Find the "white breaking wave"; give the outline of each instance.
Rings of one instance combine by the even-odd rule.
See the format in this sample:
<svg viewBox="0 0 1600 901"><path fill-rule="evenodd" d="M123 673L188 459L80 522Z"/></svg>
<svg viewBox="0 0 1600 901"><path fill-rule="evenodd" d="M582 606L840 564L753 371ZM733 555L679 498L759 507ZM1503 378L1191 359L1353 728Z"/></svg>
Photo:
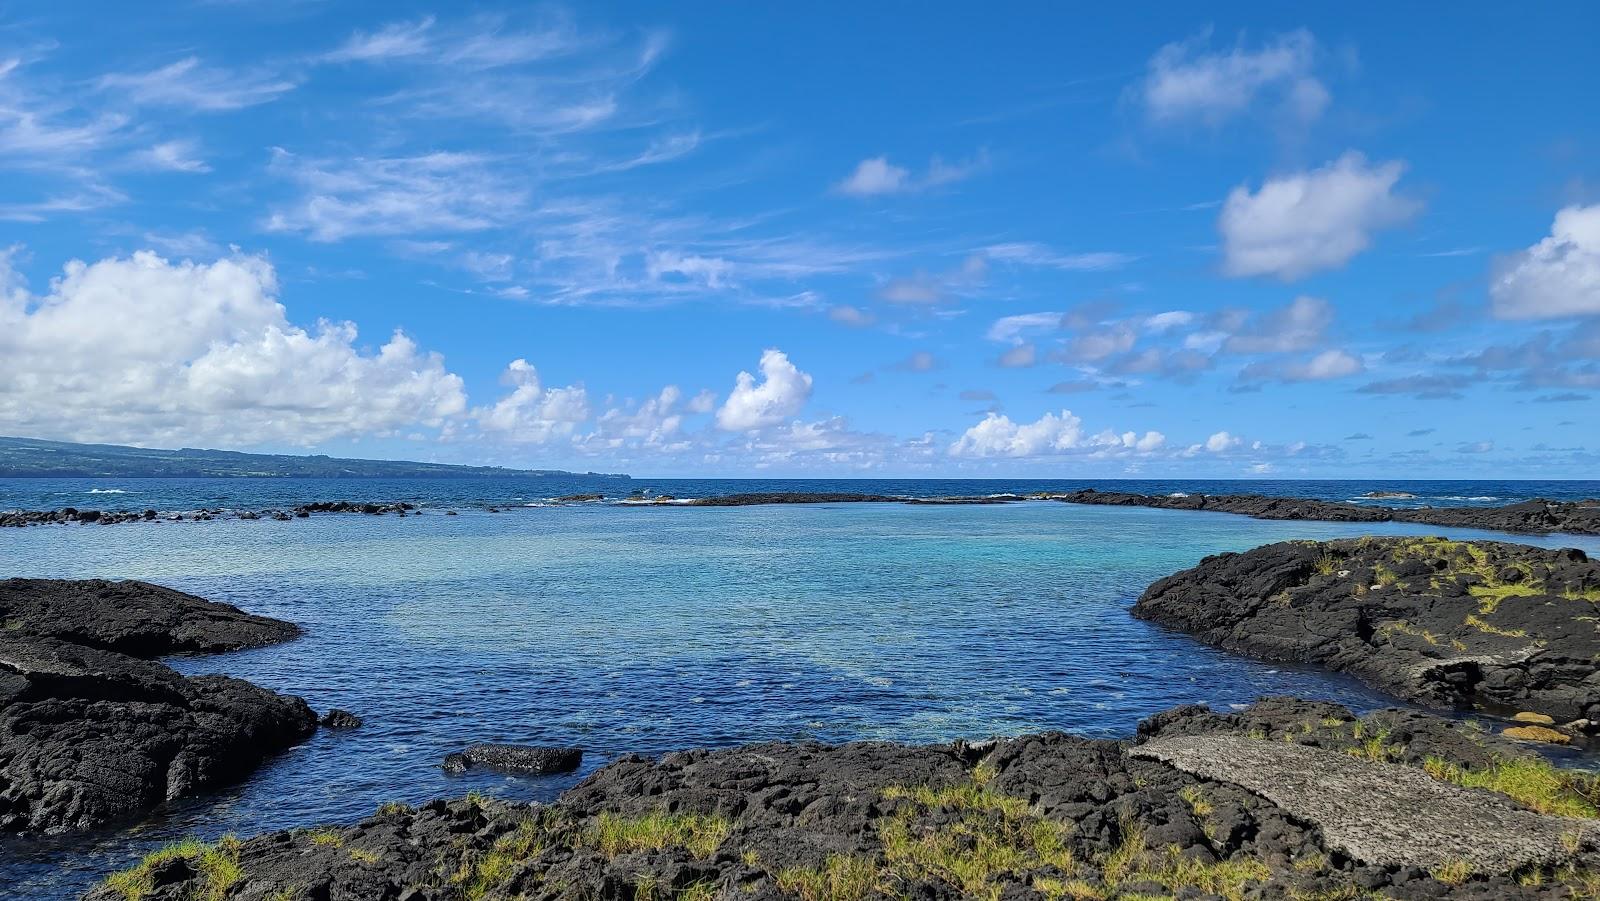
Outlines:
<svg viewBox="0 0 1600 901"><path fill-rule="evenodd" d="M101 489L99 488L93 488L88 491L89 494L124 494L128 492L124 489L114 488Z"/></svg>

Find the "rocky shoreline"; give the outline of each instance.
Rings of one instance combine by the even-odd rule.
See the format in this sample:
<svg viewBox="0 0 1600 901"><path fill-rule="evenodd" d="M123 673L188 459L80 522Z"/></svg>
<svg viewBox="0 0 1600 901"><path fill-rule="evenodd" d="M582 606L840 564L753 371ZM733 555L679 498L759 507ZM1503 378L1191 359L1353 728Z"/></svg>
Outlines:
<svg viewBox="0 0 1600 901"><path fill-rule="evenodd" d="M315 501L288 508L267 508L256 510L243 510L227 508L206 508L192 511L124 510L81 509L70 507L52 510L22 510L0 511L0 528L58 524L115 525L133 523L194 522L224 519L285 521L308 518L314 514L334 513L374 515L420 515L423 511L415 504L408 502L375 502Z"/></svg>
<svg viewBox="0 0 1600 901"><path fill-rule="evenodd" d="M1532 500L1496 507L1445 507L1399 508L1251 494L1210 495L1198 494L1147 495L1086 489L1072 493L1045 495L1049 499L1067 503L1106 506L1135 506L1165 509L1231 513L1269 520L1311 520L1341 522L1403 522L1448 527L1532 534L1564 533L1600 535L1600 500L1564 501Z"/></svg>
<svg viewBox="0 0 1600 901"><path fill-rule="evenodd" d="M1183 706L1147 719L1129 740L1088 739L1057 733L942 745L776 743L615 760L548 805L475 798L383 807L367 820L166 847L88 892L87 901L304 901L343 898L443 901L606 898L633 901L790 898L803 901L1116 898L1560 898L1600 896L1600 776L1551 766L1531 740L1581 744L1600 731L1600 564L1578 551L1424 536L1285 542L1213 557L1149 586L1132 613L1234 652L1337 669L1422 705L1478 709L1520 721L1496 726L1394 708L1358 716L1335 704L1277 697L1231 713ZM0 591L0 832L65 832L131 819L164 802L242 778L266 757L310 736L319 722L303 701L222 676L182 677L154 657L222 652L293 639L297 627L146 583L10 579ZM535 776L575 769L581 749L473 744L443 761L449 771L480 767ZM329 710L325 726L357 727L355 715Z"/></svg>
<svg viewBox="0 0 1600 901"><path fill-rule="evenodd" d="M1519 713L1532 725L1561 726L1569 736L1593 733L1600 722L1600 636L1594 625L1600 602L1600 564L1576 549L1552 550L1488 541L1461 542L1438 538L1365 538L1318 542L1285 542L1207 558L1195 567L1155 582L1136 602L1133 615L1189 633L1207 644L1262 658L1313 664L1348 673L1392 694L1434 706L1485 708L1506 714Z"/></svg>
<svg viewBox="0 0 1600 901"><path fill-rule="evenodd" d="M0 581L0 797L0 832L58 833L93 828L133 818L166 801L197 794L248 775L263 759L309 737L318 725L306 702L225 676L185 677L154 659L172 654L211 654L287 641L301 633L296 626L143 582L74 581L13 579Z"/></svg>
<svg viewBox="0 0 1600 901"><path fill-rule="evenodd" d="M564 495L537 506L606 503L622 507L726 507L855 503L898 504L915 506L1008 504L1029 501L1048 501L1097 506L1135 506L1162 509L1229 513L1267 520L1307 520L1341 522L1401 522L1526 534L1566 533L1600 535L1600 500L1552 501L1537 499L1495 507L1482 506L1401 508L1253 494L1206 495L1198 494L1149 495L1086 489L1068 493L968 495L924 497L845 492L753 492L680 499L669 495L635 495L611 499L602 494ZM62 509L0 511L0 528L58 524L113 525L135 523L190 522L224 519L289 521L326 513L377 515L421 515L428 511L413 502L314 501L289 507L255 509L208 508L190 511ZM483 510L493 513L519 508L519 504L484 505ZM1374 498L1405 495L1373 492Z"/></svg>
<svg viewBox="0 0 1600 901"><path fill-rule="evenodd" d="M1273 898L1564 898L1593 890L1600 853L1590 779L1559 775L1523 748L1452 721L1410 711L1384 710L1359 718L1337 705L1273 698L1237 714L1182 707L1146 721L1132 741L1092 740L1054 733L988 742L914 747L874 742L843 745L775 744L620 759L546 806L478 798L387 806L359 824L301 829L164 849L87 894L87 901L382 899L437 901L509 899L854 899ZM1500 773L1534 772L1556 781L1537 797Z"/></svg>

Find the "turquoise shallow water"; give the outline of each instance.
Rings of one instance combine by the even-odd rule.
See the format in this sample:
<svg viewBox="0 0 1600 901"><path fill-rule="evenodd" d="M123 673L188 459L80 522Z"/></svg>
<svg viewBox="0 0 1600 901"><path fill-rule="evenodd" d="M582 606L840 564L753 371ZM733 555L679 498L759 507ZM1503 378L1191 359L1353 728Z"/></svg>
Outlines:
<svg viewBox="0 0 1600 901"><path fill-rule="evenodd" d="M466 506L458 517L327 516L289 522L225 521L104 527L66 526L0 530L0 562L8 575L145 578L303 624L308 635L288 645L173 664L186 672L225 672L363 715L368 725L352 733L324 732L219 796L175 806L133 829L60 841L13 841L0 847L0 884L15 898L67 898L159 841L193 833L207 837L358 818L385 800L417 801L474 790L521 798L550 798L582 776L523 780L481 773L450 777L437 768L443 754L481 740L576 743L588 749L584 773L619 754L775 739L932 741L1053 729L1096 735L1125 735L1144 716L1179 703L1239 704L1264 694L1295 693L1369 707L1391 702L1343 678L1232 657L1130 618L1127 607L1148 583L1211 554L1289 538L1440 532L1426 527L1259 521L1227 515L1032 502L999 506L913 507L894 505L716 508L539 507L497 514ZM1600 551L1600 539L1509 539Z"/></svg>

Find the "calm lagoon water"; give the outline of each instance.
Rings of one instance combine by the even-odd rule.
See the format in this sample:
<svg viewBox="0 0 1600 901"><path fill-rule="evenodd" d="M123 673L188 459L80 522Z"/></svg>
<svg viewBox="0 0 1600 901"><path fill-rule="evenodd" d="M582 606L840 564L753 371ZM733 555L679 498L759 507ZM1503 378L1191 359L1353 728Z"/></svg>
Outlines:
<svg viewBox="0 0 1600 901"><path fill-rule="evenodd" d="M411 494L461 511L408 517L325 516L288 522L234 521L0 529L0 570L10 576L142 578L303 624L306 637L278 647L172 663L186 673L223 672L362 715L367 726L352 732L326 732L272 761L241 785L110 834L0 843L0 884L12 898L67 898L162 841L358 819L388 799L410 802L477 791L515 798L548 799L618 754L782 739L935 741L1056 729L1091 735L1128 735L1140 718L1179 703L1242 704L1264 694L1293 693L1368 707L1393 703L1348 679L1225 655L1131 618L1127 608L1148 583L1211 554L1285 539L1445 532L1420 526L1258 521L1238 516L1036 502L997 506L832 505L719 508L536 507L489 514L478 502L507 503L517 496L476 485L411 486ZM480 772L451 777L437 767L445 753L482 740L577 744L588 750L582 774L527 780ZM159 486L164 502L129 497L124 506L193 509L199 492L295 491L283 500L248 499L238 507L331 497L341 492L234 482L228 488ZM1600 538L1510 539L1600 552ZM346 496L394 500L401 492L340 482ZM88 491L75 483L27 486L30 493ZM21 490L0 483L0 507L68 505L9 503ZM681 483L656 483L656 490L692 497Z"/></svg>

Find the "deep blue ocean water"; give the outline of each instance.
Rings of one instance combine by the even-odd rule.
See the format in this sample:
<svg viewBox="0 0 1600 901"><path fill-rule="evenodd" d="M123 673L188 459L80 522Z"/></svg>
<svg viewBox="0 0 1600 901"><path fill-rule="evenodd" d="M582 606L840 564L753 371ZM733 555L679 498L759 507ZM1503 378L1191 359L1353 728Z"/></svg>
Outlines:
<svg viewBox="0 0 1600 901"><path fill-rule="evenodd" d="M266 508L319 499L414 500L433 510L419 517L329 515L287 522L264 520L0 529L0 573L33 577L141 577L300 623L308 634L284 646L172 663L185 673L223 672L304 697L318 710L340 705L367 718L360 731L320 733L231 790L171 807L142 824L100 835L0 843L0 893L9 898L67 898L161 842L193 833L207 838L362 817L382 802L479 792L546 800L618 754L780 739L932 741L1057 729L1088 735L1126 736L1141 717L1180 703L1243 704L1261 695L1291 693L1373 708L1394 702L1341 677L1234 657L1130 618L1127 608L1148 583L1214 553L1286 539L1373 534L1486 534L1407 525L1261 521L1231 515L1033 502L998 506L827 505L720 508L524 505L590 489L621 497L636 489L685 497L750 490L845 490L926 496L1101 487L1149 492L1246 490L1349 500L1374 489L1410 491L1430 503L1503 503L1535 496L1570 498L1600 495L1598 483L913 481L509 480L230 480L0 480L0 508ZM444 754L486 740L583 745L588 751L582 773L543 780L441 772ZM1600 551L1600 538L1520 536L1511 540Z"/></svg>

